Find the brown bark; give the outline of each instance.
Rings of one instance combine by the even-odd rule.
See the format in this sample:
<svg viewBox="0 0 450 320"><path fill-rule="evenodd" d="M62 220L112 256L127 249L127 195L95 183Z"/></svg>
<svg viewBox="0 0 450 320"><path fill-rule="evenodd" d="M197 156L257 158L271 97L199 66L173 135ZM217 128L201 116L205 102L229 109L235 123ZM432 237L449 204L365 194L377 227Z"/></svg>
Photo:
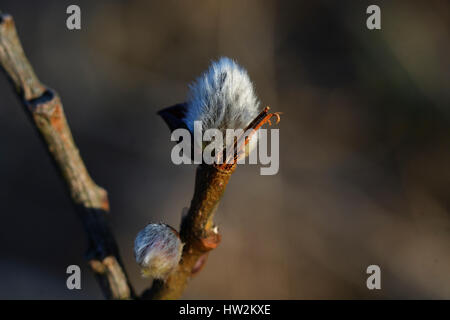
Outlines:
<svg viewBox="0 0 450 320"><path fill-rule="evenodd" d="M116 242L106 220L106 215L109 210L107 192L96 184L89 175L74 141L64 113L61 101L56 93L42 84L35 74L24 53L17 34L13 19L10 15L0 13L0 64L5 72L30 116L33 124L37 129L63 179L64 179L77 212L86 230L89 242L89 249L87 255L90 267L95 273L103 292L107 298L126 299L134 297L134 293L123 269Z"/></svg>
<svg viewBox="0 0 450 320"><path fill-rule="evenodd" d="M151 288L141 296L145 299L179 299L187 285L188 280L202 269L206 262L209 251L217 247L221 239L220 235L214 225L213 218L218 205L230 178L235 169L238 158L245 155L245 147L252 135L265 123L271 124L271 120L274 116L278 124L280 120L280 113L269 113L270 108L266 107L245 129L243 134L235 140L230 151L230 156L225 158L228 153L226 149L219 153L219 161L213 165L200 165L197 169L194 195L188 213L182 220L180 236L184 244L182 258L177 268L166 281L156 280ZM220 164L220 159L227 159L224 163Z"/></svg>
<svg viewBox="0 0 450 320"><path fill-rule="evenodd" d="M185 243L181 260L179 266L169 277L166 281L155 280L152 288L143 294L143 298L148 299L179 299L187 285L189 279L199 271L201 270L206 261L209 251L217 247L221 239L220 235L215 227L213 220L214 216L216 210L230 178L235 168L235 165L228 170L223 170L213 165L201 165L197 168L194 194L189 211L183 218L181 226L180 235L182 242Z"/></svg>

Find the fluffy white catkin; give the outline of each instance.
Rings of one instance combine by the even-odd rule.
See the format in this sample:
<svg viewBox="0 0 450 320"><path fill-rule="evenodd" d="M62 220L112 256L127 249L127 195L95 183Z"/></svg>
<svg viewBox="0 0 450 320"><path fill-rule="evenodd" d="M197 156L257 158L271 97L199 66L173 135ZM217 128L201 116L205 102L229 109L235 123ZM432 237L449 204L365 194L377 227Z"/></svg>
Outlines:
<svg viewBox="0 0 450 320"><path fill-rule="evenodd" d="M246 71L234 61L226 57L222 57L217 61L212 63L208 70L204 73L191 84L187 104L187 111L184 121L188 128L193 131L194 125L194 121L201 121L203 130L214 128L221 130L230 129L244 129L260 112L260 104L255 94L253 86Z"/></svg>
<svg viewBox="0 0 450 320"><path fill-rule="evenodd" d="M144 229L139 232L135 240L135 246L134 248L136 261L141 268L142 275L145 277L150 277L158 279L165 279L174 269L178 264L181 257L183 245L176 231L166 224L148 224Z"/></svg>

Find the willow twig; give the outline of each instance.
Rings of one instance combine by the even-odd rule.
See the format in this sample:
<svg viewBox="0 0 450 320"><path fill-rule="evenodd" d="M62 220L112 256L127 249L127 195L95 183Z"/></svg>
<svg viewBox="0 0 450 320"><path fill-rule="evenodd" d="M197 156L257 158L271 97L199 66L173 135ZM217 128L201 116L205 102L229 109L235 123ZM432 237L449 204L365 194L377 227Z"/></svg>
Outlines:
<svg viewBox="0 0 450 320"><path fill-rule="evenodd" d="M206 263L209 251L216 248L220 242L221 236L213 221L214 215L230 178L236 167L239 153L248 143L252 135L265 123L271 124L270 119L276 116L278 124L280 118L279 113L268 113L270 108L266 107L246 128L243 134L230 146L232 152L225 150L219 153L218 160L223 159L222 155L228 153L233 156L224 163L218 162L212 165L201 164L197 167L194 194L190 207L187 213L182 219L180 234L181 239L184 244L182 258L176 270L165 281L155 280L151 288L143 293L142 298L147 299L176 299L180 298L187 285L189 279L200 271ZM251 133L246 135L246 131Z"/></svg>
<svg viewBox="0 0 450 320"><path fill-rule="evenodd" d="M152 287L142 295L143 299L158 299L167 300L178 299L182 294L190 277L197 273L203 266L205 262L209 251L217 247L220 241L221 237L216 228L213 221L214 214L227 185L235 166L228 170L222 170L213 165L199 165L197 169L194 195L188 213L183 217L181 226L180 235L181 239L184 244L183 252L181 260L177 268L169 277L166 281L159 280L155 280Z"/></svg>
<svg viewBox="0 0 450 320"><path fill-rule="evenodd" d="M106 219L106 214L109 210L109 203L106 191L100 187L91 179L75 144L63 110L62 103L56 92L43 85L38 79L24 53L18 37L13 19L10 15L0 13L0 65L5 72L38 131L68 188L77 213L85 228L89 242L87 257L90 267L95 273L102 290L107 298L122 299L134 298L134 293L126 275L120 258L117 245Z"/></svg>

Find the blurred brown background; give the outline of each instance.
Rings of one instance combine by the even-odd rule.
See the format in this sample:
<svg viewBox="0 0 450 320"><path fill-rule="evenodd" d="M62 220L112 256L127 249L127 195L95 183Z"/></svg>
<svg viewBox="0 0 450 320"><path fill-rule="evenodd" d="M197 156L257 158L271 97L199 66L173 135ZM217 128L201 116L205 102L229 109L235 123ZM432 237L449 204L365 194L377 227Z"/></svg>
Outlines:
<svg viewBox="0 0 450 320"><path fill-rule="evenodd" d="M216 216L223 236L222 244L212 253L205 269L192 281L183 297L208 299L419 298L450 298L450 41L450 3L446 1L65 1L31 1L1 0L0 9L13 15L25 50L40 79L60 93L77 144L94 179L109 191L112 210L110 216L128 271L139 293L151 283L140 277L131 249L136 234L146 223L162 221L178 227L182 208L188 206L193 192L195 166L174 166L170 160L169 131L155 111L185 100L188 83L206 69L212 59L228 55L248 69L262 103L284 113L280 127L280 172L274 176L260 176L258 165L240 166L233 176ZM103 298L83 258L86 247L84 233L62 184L37 136L3 74L0 79L0 298L82 299ZM82 266L82 291L67 291L65 268L72 263ZM366 267L377 263L382 269L382 291L369 291L366 287ZM66 7L78 3L82 12L82 31L69 31L66 27ZM379 4L382 14L382 31L369 31L366 27L367 5Z"/></svg>

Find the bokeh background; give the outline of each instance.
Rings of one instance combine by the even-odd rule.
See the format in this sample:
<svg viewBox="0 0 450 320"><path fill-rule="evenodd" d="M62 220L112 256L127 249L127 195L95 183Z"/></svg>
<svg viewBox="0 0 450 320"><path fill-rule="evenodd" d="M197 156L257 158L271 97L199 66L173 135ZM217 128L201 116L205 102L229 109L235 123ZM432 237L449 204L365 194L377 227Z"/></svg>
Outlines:
<svg viewBox="0 0 450 320"><path fill-rule="evenodd" d="M94 181L108 190L112 209L110 219L133 283L139 293L151 283L141 278L131 252L135 235L146 223L162 221L178 227L183 207L188 207L193 191L195 166L175 166L170 160L169 131L155 111L185 100L188 84L206 68L212 59L229 56L248 69L262 103L284 113L280 127L280 172L274 176L261 176L257 165L240 166L231 179L216 218L224 239L218 249L211 253L207 266L190 284L183 297L193 299L309 299L450 298L450 41L450 3L446 1L186 1L33 1L1 0L0 10L13 14L25 51L41 80L60 93L73 134ZM3 73L0 80L0 299L102 299L102 295L83 258L87 241L64 187ZM382 267L382 290L369 291L366 287L366 267L372 263ZM82 269L82 291L66 289L66 266L77 263ZM382 31L369 31L366 27L366 8L370 3L381 6ZM66 7L78 3L82 13L82 31L69 31L66 27Z"/></svg>

